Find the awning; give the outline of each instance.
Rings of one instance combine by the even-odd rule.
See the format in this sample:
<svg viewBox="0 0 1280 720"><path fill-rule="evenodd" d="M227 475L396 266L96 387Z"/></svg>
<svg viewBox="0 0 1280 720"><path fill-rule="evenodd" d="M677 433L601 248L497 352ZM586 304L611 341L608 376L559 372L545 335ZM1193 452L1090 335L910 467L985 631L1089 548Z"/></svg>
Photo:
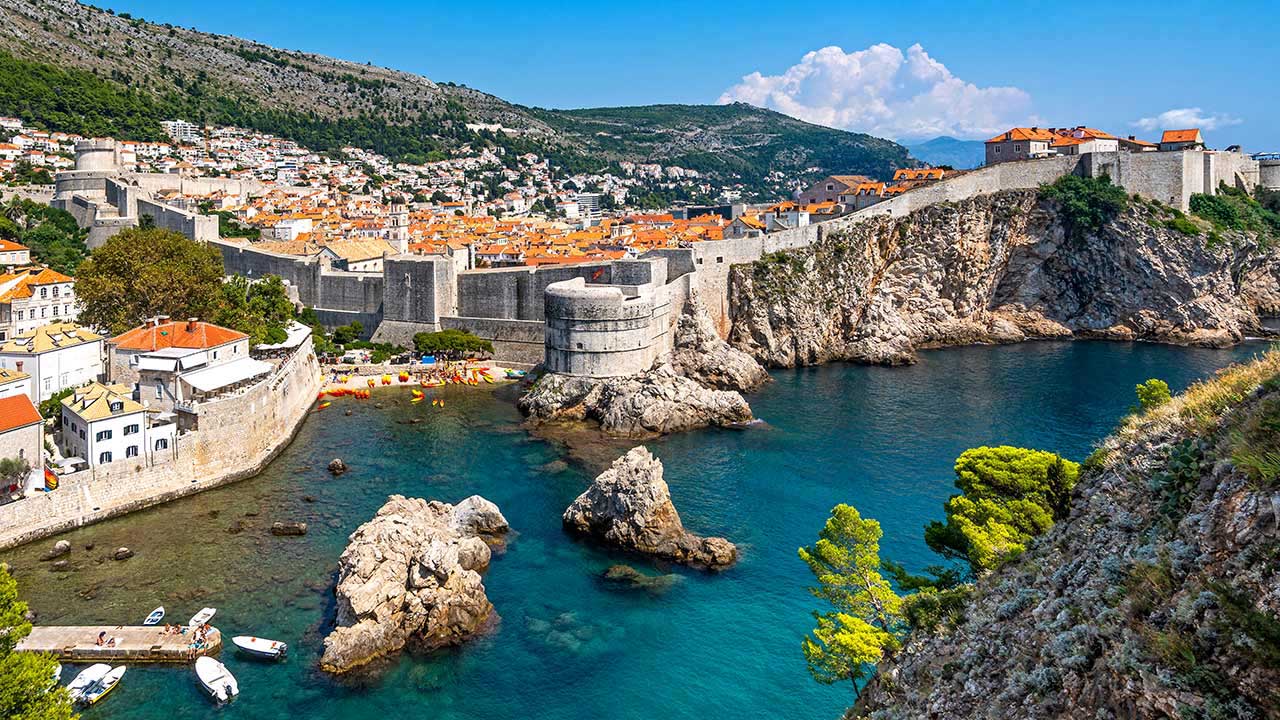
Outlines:
<svg viewBox="0 0 1280 720"><path fill-rule="evenodd" d="M138 360L138 368L141 370L150 370L171 372L175 370L178 362L177 358L172 358L141 356Z"/></svg>
<svg viewBox="0 0 1280 720"><path fill-rule="evenodd" d="M196 389L205 392L211 392L270 372L273 368L272 364L248 358L241 358L236 360L180 375L182 380Z"/></svg>

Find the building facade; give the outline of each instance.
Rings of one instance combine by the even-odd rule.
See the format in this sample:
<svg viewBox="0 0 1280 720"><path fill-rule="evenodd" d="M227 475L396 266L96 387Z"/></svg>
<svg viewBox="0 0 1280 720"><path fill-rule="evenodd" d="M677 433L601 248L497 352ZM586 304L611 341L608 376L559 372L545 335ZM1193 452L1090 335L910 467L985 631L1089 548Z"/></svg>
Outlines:
<svg viewBox="0 0 1280 720"><path fill-rule="evenodd" d="M130 397L130 389L122 385L106 385L95 382L76 391L62 400L60 448L67 459L78 458L89 466L103 465L120 460L133 460L142 464L151 452L165 452L171 448L177 433L172 414L150 410Z"/></svg>
<svg viewBox="0 0 1280 720"><path fill-rule="evenodd" d="M103 372L103 338L71 322L54 322L18 335L0 345L0 366L29 374L32 378L31 399L37 403L47 399L59 391L100 379Z"/></svg>
<svg viewBox="0 0 1280 720"><path fill-rule="evenodd" d="M6 341L50 323L75 322L78 317L78 309L74 291L74 279L51 269L28 269L0 276L0 341Z"/></svg>

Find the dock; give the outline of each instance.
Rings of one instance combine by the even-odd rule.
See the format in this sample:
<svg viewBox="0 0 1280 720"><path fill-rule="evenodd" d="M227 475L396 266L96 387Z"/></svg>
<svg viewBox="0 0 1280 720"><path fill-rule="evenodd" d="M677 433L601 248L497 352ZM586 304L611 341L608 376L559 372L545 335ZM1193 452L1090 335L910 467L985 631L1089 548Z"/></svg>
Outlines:
<svg viewBox="0 0 1280 720"><path fill-rule="evenodd" d="M164 625L154 626L35 626L29 635L14 648L19 651L49 653L61 660L69 662L189 663L199 656L216 654L221 650L222 640L220 630L210 627L205 645L192 651L193 630L188 628L184 634L164 634ZM97 645L97 637L105 631L106 645Z"/></svg>

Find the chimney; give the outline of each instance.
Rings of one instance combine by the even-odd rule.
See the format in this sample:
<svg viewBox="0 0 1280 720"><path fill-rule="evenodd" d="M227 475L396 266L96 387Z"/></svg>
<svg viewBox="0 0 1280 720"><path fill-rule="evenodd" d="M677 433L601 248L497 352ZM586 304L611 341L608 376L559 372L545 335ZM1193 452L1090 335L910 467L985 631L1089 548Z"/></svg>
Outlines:
<svg viewBox="0 0 1280 720"><path fill-rule="evenodd" d="M22 372L24 363L22 360L18 360L17 362L16 360L16 368L17 372Z"/></svg>
<svg viewBox="0 0 1280 720"><path fill-rule="evenodd" d="M186 328L187 332L194 332L196 326L197 318L193 317L188 317Z"/></svg>

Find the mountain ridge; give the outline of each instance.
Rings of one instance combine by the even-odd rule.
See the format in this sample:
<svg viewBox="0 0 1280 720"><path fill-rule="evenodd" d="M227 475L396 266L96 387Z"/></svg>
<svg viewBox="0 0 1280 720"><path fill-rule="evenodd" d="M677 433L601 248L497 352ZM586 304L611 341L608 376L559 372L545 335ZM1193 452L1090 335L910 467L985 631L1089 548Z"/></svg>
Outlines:
<svg viewBox="0 0 1280 720"><path fill-rule="evenodd" d="M774 171L802 181L837 173L889 176L896 169L917 164L904 147L884 139L809 124L770 110L744 105L662 105L564 110L525 107L468 87L400 71L299 51L283 50L240 38L151 22L67 0L0 0L0 51L10 54L6 84L27 83L22 92L0 87L0 114L35 107L27 95L42 88L31 78L56 70L91 74L78 79L87 96L131 92L139 94L118 115L146 120L149 133L159 131L154 115L180 112L191 121L241 125L295 140L318 150L334 150L345 144L370 148L395 159L422 162L433 152L449 153L473 143L501 145L515 152L536 151L549 156L571 171L599 169L621 161L651 162L692 168L725 185L739 183L758 192L780 190L764 179ZM75 93L45 102L63 107L57 119L67 122L97 109ZM504 132L468 129L468 124L500 125ZM47 117L25 117L30 121L51 124Z"/></svg>

